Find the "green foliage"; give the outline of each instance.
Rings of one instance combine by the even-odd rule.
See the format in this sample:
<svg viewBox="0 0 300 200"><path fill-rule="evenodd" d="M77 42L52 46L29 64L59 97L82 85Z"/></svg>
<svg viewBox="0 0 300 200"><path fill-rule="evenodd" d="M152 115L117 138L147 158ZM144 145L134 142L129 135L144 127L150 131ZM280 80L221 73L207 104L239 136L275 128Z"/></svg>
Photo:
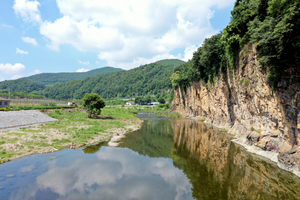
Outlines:
<svg viewBox="0 0 300 200"><path fill-rule="evenodd" d="M262 21L258 18L257 18L250 23L250 32L252 35L251 39L258 44L257 48L259 52L259 61L264 67L268 67L272 74L270 81L274 83L274 76L280 75L283 76L285 72L289 71L290 69L295 72L299 72L300 50L300 1L285 1L273 0L269 2L268 16Z"/></svg>
<svg viewBox="0 0 300 200"><path fill-rule="evenodd" d="M161 98L160 97L157 101L162 104L165 104L165 99Z"/></svg>
<svg viewBox="0 0 300 200"><path fill-rule="evenodd" d="M72 106L18 106L16 107L12 107L11 111L12 110L35 110L40 109L38 110L49 109L71 109L76 107Z"/></svg>
<svg viewBox="0 0 300 200"><path fill-rule="evenodd" d="M83 99L83 106L86 111L87 111L89 119L93 115L99 115L101 113L101 109L105 107L105 103L99 95L95 93L86 93Z"/></svg>
<svg viewBox="0 0 300 200"><path fill-rule="evenodd" d="M175 68L173 74L170 79L171 79L172 84L175 89L181 86L185 90L193 81L197 81L201 79L206 82L214 82L215 78L219 72L226 72L227 66L226 68L227 59L225 55L225 46L221 40L221 34L218 34L206 39L201 47L194 53L193 58L189 62Z"/></svg>
<svg viewBox="0 0 300 200"><path fill-rule="evenodd" d="M6 90L10 89L10 91L26 92L26 94L35 91L39 91L44 89L45 87L45 85L41 82L25 79L18 79L16 80L12 80L4 81L0 82L0 90ZM36 94L35 92L34 94Z"/></svg>
<svg viewBox="0 0 300 200"><path fill-rule="evenodd" d="M256 43L258 52L258 60L264 69L268 69L270 72L269 77L274 89L278 80L287 75L292 75L285 72L299 72L300 50L300 4L299 0L294 1L284 0L238 0L232 12L231 22L224 30L224 41L227 46L227 52L229 60L233 61L240 47L244 45L247 42Z"/></svg>
<svg viewBox="0 0 300 200"><path fill-rule="evenodd" d="M81 72L65 73L67 72L61 73L44 73L33 75L25 78L27 79L37 81L39 81L45 84L46 85L54 85L52 84L67 82L71 80L79 79L83 79L88 77L95 76L101 74L111 73L112 72L123 71L123 69L110 67L105 67L96 69L86 72Z"/></svg>
<svg viewBox="0 0 300 200"><path fill-rule="evenodd" d="M145 105L149 103L151 103L151 98L152 97L148 96L143 97L139 96L140 97L136 97L135 100L135 104Z"/></svg>
<svg viewBox="0 0 300 200"><path fill-rule="evenodd" d="M113 100L105 100L105 104L108 105L125 105L126 101L119 99L115 99L117 100L111 99Z"/></svg>
<svg viewBox="0 0 300 200"><path fill-rule="evenodd" d="M158 61L158 62L142 66L126 71L117 72L100 75L80 80L73 80L66 83L57 84L53 86L48 87L43 91L46 97L51 98L62 99L66 99L71 97L72 91L74 98L81 98L87 93L96 93L107 99L109 98L122 97L132 97L136 95L144 96L148 94L157 94L164 91L172 89L171 82L169 78L173 72L174 67L169 65L163 65L159 64L163 61ZM183 61L177 60L171 60L175 65L184 63Z"/></svg>

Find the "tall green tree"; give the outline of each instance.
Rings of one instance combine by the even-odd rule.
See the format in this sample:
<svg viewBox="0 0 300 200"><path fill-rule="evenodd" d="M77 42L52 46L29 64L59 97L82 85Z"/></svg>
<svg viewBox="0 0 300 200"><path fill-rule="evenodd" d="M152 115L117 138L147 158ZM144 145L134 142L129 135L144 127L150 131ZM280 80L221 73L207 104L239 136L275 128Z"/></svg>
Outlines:
<svg viewBox="0 0 300 200"><path fill-rule="evenodd" d="M93 115L97 115L101 114L101 109L105 107L105 103L101 96L95 93L86 93L84 97L83 98L83 106L86 111L87 111L89 119Z"/></svg>

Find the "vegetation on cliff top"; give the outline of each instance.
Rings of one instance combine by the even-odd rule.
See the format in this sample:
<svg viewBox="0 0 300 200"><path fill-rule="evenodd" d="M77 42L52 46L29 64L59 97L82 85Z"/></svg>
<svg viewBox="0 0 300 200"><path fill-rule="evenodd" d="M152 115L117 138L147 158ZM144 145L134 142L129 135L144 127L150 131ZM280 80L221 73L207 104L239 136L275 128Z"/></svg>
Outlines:
<svg viewBox="0 0 300 200"><path fill-rule="evenodd" d="M258 51L258 60L263 70L267 70L269 73L268 77L274 87L279 80L287 75L293 75L299 82L300 40L300 0L237 0L233 9L230 24L219 34L205 40L203 44L194 54L192 60L180 66L175 68L174 73L171 78L174 89L181 85L184 89L193 82L201 79L206 82L213 81L219 72L226 72L227 66L234 70L238 54L245 44L255 44Z"/></svg>

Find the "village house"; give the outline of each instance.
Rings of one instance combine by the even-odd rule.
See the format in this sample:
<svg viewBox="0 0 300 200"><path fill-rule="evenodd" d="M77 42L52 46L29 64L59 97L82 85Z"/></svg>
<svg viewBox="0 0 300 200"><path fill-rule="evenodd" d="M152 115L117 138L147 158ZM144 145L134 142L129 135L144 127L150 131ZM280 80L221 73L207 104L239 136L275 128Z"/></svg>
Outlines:
<svg viewBox="0 0 300 200"><path fill-rule="evenodd" d="M7 107L9 107L10 103L11 100L10 100L0 97L0 108Z"/></svg>

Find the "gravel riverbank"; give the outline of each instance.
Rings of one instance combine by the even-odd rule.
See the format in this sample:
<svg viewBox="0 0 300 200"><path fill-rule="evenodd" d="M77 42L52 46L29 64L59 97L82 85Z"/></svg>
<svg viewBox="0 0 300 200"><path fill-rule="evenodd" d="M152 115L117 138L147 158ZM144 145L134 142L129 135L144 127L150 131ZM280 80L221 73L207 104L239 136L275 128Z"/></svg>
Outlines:
<svg viewBox="0 0 300 200"><path fill-rule="evenodd" d="M45 123L57 121L57 119L52 118L47 115L44 114L39 111L33 110L29 110L23 111L14 111L0 112L0 132L14 129L22 127L27 126L35 125Z"/></svg>

